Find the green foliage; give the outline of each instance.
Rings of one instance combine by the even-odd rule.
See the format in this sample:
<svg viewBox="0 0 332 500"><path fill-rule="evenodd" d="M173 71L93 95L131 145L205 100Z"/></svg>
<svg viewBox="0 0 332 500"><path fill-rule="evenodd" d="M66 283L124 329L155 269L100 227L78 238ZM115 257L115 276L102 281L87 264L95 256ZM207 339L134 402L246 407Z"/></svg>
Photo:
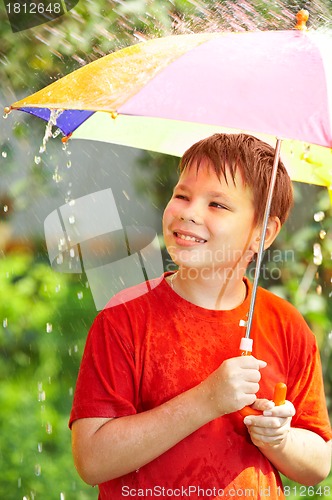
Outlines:
<svg viewBox="0 0 332 500"><path fill-rule="evenodd" d="M308 498L316 500L328 499L331 498L332 492L332 476L330 475L327 479L323 481L319 484L315 486L303 486L293 482L289 480L285 477L282 477L285 490L285 496L287 499L294 500L300 498Z"/></svg>
<svg viewBox="0 0 332 500"><path fill-rule="evenodd" d="M1 445L0 464L2 475L0 486L0 497L8 499L20 498L60 498L60 493L66 498L85 499L91 497L92 491L81 482L73 466L70 450L70 432L67 426L74 386L88 328L95 314L95 308L88 290L80 278L54 273L47 263L39 260L29 252L10 254L0 260L0 376L1 380L0 403L2 410L2 418L0 424Z"/></svg>

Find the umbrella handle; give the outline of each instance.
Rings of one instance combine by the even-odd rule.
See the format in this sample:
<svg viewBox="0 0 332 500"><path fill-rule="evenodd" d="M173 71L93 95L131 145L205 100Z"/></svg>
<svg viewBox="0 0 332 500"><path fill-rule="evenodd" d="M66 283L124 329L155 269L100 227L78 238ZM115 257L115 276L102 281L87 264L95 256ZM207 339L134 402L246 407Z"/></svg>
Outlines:
<svg viewBox="0 0 332 500"><path fill-rule="evenodd" d="M287 387L285 383L280 382L275 385L274 392L273 400L276 406L279 406L285 404L287 391ZM245 417L249 415L262 415L262 412L254 409L250 406L245 407L238 411L242 417Z"/></svg>
<svg viewBox="0 0 332 500"><path fill-rule="evenodd" d="M275 404L275 406L279 406L285 404L286 397L287 391L287 387L285 383L280 382L275 385L274 392L273 400ZM246 337L242 337L240 344L240 350L241 356L248 356L252 355L252 351L253 339ZM239 412L241 416L245 417L249 415L262 415L262 412L254 409L250 406L243 407Z"/></svg>

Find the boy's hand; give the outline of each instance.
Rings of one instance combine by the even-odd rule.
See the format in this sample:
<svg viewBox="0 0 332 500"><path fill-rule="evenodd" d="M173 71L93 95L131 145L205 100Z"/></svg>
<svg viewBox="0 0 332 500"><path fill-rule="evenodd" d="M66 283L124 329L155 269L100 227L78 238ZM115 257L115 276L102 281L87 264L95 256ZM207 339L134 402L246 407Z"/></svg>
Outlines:
<svg viewBox="0 0 332 500"><path fill-rule="evenodd" d="M255 409L263 411L263 415L254 415L245 417L244 424L246 425L252 441L258 448L267 448L276 447L282 445L286 439L291 427L291 422L292 418L295 414L295 409L292 403L286 400L285 405L275 406L273 402L265 399L256 400L253 406Z"/></svg>
<svg viewBox="0 0 332 500"><path fill-rule="evenodd" d="M213 418L239 410L248 405L252 405L256 399L256 394L259 390L259 382L261 378L260 370L266 366L266 362L259 360L252 356L238 356L240 357L231 358L223 362L218 369L213 372L201 385L202 388L209 397L209 402L210 408L214 414Z"/></svg>

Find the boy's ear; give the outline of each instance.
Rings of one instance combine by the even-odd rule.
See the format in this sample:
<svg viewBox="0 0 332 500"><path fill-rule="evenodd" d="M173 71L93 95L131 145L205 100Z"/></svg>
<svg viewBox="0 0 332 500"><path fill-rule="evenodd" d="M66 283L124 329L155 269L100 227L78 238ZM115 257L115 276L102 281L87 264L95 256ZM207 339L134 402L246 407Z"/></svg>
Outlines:
<svg viewBox="0 0 332 500"><path fill-rule="evenodd" d="M279 233L281 228L281 224L280 219L276 216L269 217L265 239L264 250L270 247L273 242L276 238ZM262 227L258 225L256 233L256 236L252 242L251 249L254 253L258 253L260 243Z"/></svg>

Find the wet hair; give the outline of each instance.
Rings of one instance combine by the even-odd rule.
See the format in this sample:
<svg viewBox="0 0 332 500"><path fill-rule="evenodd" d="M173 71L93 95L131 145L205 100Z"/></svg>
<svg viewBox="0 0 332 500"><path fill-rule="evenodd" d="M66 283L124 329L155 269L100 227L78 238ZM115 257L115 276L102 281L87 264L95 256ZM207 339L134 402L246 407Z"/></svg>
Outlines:
<svg viewBox="0 0 332 500"><path fill-rule="evenodd" d="M237 169L239 168L245 185L252 190L256 224L262 223L272 170L275 151L271 146L255 137L247 134L215 134L194 144L185 152L180 162L179 169L181 174L188 167L195 164L198 172L202 160L207 160L212 164L219 179L223 176L227 184L229 180L229 172L234 183ZM271 208L269 216L277 216L282 224L285 222L293 205L293 189L291 180L283 163L279 160L278 169Z"/></svg>

